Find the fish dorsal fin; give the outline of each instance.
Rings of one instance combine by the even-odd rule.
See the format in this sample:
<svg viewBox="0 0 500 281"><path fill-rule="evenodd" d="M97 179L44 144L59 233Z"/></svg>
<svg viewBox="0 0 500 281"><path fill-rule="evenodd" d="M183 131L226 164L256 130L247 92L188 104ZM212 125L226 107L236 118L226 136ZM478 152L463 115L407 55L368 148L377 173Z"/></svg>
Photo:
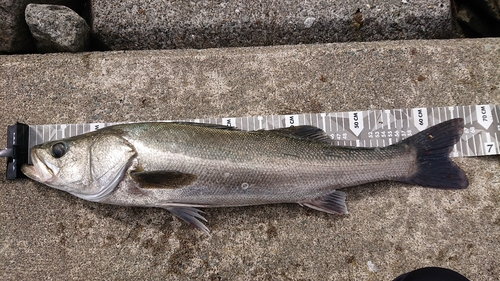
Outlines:
<svg viewBox="0 0 500 281"><path fill-rule="evenodd" d="M304 125L295 126L284 128L269 130L259 130L254 132L274 133L301 139L305 139L313 141L320 142L332 143L331 139L323 130L319 128L314 126ZM240 129L235 127L217 124L198 123L190 122L171 122L173 123L181 125L195 126L209 128L225 130L241 131Z"/></svg>
<svg viewBox="0 0 500 281"><path fill-rule="evenodd" d="M142 171L138 172L131 172L130 174L133 179L137 182L140 188L147 189L175 189L190 185L197 180L197 176L192 174L177 172L179 171Z"/></svg>
<svg viewBox="0 0 500 281"><path fill-rule="evenodd" d="M297 138L320 142L324 142L331 143L330 137L321 129L313 126L305 125L297 126L270 130L268 131L270 132L290 136Z"/></svg>

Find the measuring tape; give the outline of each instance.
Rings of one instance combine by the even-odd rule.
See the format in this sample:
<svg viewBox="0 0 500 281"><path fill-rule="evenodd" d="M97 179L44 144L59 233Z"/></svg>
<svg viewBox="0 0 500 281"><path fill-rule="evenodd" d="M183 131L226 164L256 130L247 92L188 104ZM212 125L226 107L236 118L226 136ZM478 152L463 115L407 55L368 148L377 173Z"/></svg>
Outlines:
<svg viewBox="0 0 500 281"><path fill-rule="evenodd" d="M450 157L494 155L500 154L500 105L471 105L467 106L434 107L382 110L357 111L328 113L277 115L175 120L166 121L178 121L219 124L236 127L242 130L268 130L301 125L310 125L323 129L332 140L333 144L338 146L379 147L390 145L432 126L447 120L455 118L463 118L465 123L463 135L452 151ZM23 176L19 169L23 163L31 163L28 150L35 145L89 132L118 123L59 124L51 125L25 125L19 123L8 128L8 134L7 149L3 150L0 156L8 156L7 178L15 178Z"/></svg>

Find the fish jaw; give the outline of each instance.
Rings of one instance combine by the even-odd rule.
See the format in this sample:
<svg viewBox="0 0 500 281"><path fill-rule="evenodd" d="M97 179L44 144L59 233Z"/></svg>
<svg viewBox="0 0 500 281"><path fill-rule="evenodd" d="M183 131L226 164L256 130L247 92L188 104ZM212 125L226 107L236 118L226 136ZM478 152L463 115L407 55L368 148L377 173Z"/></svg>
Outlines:
<svg viewBox="0 0 500 281"><path fill-rule="evenodd" d="M21 171L28 177L38 182L46 184L51 182L54 178L54 169L53 171L54 166L51 168L38 157L36 150L32 150L31 155L33 165L25 164L21 167Z"/></svg>

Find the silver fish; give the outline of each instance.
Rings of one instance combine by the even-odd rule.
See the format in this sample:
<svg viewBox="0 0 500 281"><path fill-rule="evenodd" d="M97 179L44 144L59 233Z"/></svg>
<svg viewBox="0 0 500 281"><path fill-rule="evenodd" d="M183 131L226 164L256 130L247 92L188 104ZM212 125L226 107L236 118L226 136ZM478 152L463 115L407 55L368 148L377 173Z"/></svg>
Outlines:
<svg viewBox="0 0 500 281"><path fill-rule="evenodd" d="M197 208L236 206L282 203L297 203L320 211L343 214L347 213L345 202L346 194L338 189L383 180L390 180L438 188L459 189L468 187L468 181L464 172L449 159L449 152L462 135L463 119L453 119L437 125L395 144L380 148L339 147L332 145L330 138L321 129L310 126L300 126L267 131L261 130L248 132L225 126L191 123L140 123L111 126L89 133L36 146L31 149L32 165L24 165L21 170L31 179L70 193L85 200L118 205L154 207L165 208L181 219L209 234L208 228L199 220L206 221Z"/></svg>

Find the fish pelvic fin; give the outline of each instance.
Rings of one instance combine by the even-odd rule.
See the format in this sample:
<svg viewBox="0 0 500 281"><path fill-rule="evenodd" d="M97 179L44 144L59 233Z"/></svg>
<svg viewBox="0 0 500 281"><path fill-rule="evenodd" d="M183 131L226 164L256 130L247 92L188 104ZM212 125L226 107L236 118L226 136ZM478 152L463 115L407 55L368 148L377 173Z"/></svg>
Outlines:
<svg viewBox="0 0 500 281"><path fill-rule="evenodd" d="M344 192L336 190L326 195L321 196L310 200L303 201L298 204L300 204L316 210L321 211L332 214L348 214L347 208L345 203L346 195Z"/></svg>
<svg viewBox="0 0 500 281"><path fill-rule="evenodd" d="M210 232L209 230L200 220L207 222L207 220L199 213L203 213L204 212L200 210L192 207L164 207L174 215L179 218L191 225L192 225L200 230L206 234L210 236Z"/></svg>
<svg viewBox="0 0 500 281"><path fill-rule="evenodd" d="M399 179L398 181L429 187L448 189L465 189L468 185L468 180L464 171L453 162L449 157L454 145L458 142L462 134L464 126L464 122L462 118L456 118L440 123L402 141L402 143L412 146L416 149L416 173L405 179Z"/></svg>

